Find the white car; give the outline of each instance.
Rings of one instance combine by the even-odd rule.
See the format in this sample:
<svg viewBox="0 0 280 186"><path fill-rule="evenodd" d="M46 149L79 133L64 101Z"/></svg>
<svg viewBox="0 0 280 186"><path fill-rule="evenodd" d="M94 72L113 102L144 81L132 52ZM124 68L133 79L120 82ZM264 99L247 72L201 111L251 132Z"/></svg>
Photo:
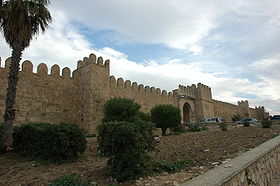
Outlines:
<svg viewBox="0 0 280 186"><path fill-rule="evenodd" d="M210 118L203 118L203 119L198 122L200 123L217 123L221 122L221 118L219 117L212 117Z"/></svg>

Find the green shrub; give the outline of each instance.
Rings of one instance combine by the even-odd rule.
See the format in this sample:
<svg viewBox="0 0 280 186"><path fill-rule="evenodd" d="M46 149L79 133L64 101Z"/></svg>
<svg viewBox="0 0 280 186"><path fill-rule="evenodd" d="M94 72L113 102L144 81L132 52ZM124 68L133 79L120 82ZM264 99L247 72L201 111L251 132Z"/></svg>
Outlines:
<svg viewBox="0 0 280 186"><path fill-rule="evenodd" d="M139 119L139 120L151 122L151 114L149 113L144 113L140 111L139 110L136 114L136 120Z"/></svg>
<svg viewBox="0 0 280 186"><path fill-rule="evenodd" d="M88 186L93 185L88 182L78 178L73 175L70 175L66 174L52 181L50 185L49 183L49 186Z"/></svg>
<svg viewBox="0 0 280 186"><path fill-rule="evenodd" d="M30 123L15 127L14 128L13 138L14 140L13 142L14 150L18 152L22 155L30 158L35 159L52 162L60 162L76 160L86 149L86 145L85 132L76 125L72 124L60 124L38 123Z"/></svg>
<svg viewBox="0 0 280 186"><path fill-rule="evenodd" d="M241 120L241 116L238 112L237 114L233 114L232 119L233 122L240 121Z"/></svg>
<svg viewBox="0 0 280 186"><path fill-rule="evenodd" d="M130 179L136 179L140 177L140 176L144 176L150 174L151 172L151 159L146 153L132 152L128 152L121 154L117 155L112 158L109 159L108 163L109 171L108 169L108 174L119 181L120 182Z"/></svg>
<svg viewBox="0 0 280 186"><path fill-rule="evenodd" d="M179 134L184 133L188 131L186 130L184 125L183 124L179 124L178 126L171 128L172 134L175 135L181 135Z"/></svg>
<svg viewBox="0 0 280 186"><path fill-rule="evenodd" d="M208 129L206 125L206 123L192 123L188 124L188 131L191 132L199 132L205 130L207 130Z"/></svg>
<svg viewBox="0 0 280 186"><path fill-rule="evenodd" d="M171 105L166 104L162 104L154 107L151 109L151 116L152 120L156 125L157 128L161 128L162 130L162 135L166 135L166 130L169 128L173 128L178 126L181 122L181 116L179 108L175 107Z"/></svg>
<svg viewBox="0 0 280 186"><path fill-rule="evenodd" d="M6 147L4 145L3 139L6 127L7 126L3 123L0 123L0 154L6 151Z"/></svg>
<svg viewBox="0 0 280 186"><path fill-rule="evenodd" d="M245 127L249 127L250 125L249 121L245 120L243 122L243 126Z"/></svg>
<svg viewBox="0 0 280 186"><path fill-rule="evenodd" d="M134 102L134 100L126 98L113 98L109 100L104 104L103 110L104 118L103 116L102 122L117 121L123 121L132 122L137 119L137 114L141 106L138 104Z"/></svg>
<svg viewBox="0 0 280 186"><path fill-rule="evenodd" d="M133 179L138 177L144 174L149 170L150 159L146 152L155 150L155 146L156 142L154 139L154 133L155 128L153 123L138 120L133 123L131 123L124 121L106 122L102 123L97 127L98 135L98 149L103 156L109 157L108 165L109 167L109 175L115 178L119 181L123 181L129 179Z"/></svg>
<svg viewBox="0 0 280 186"><path fill-rule="evenodd" d="M261 123L263 128L270 128L272 125L272 121L267 119L264 119L264 121L263 119Z"/></svg>
<svg viewBox="0 0 280 186"><path fill-rule="evenodd" d="M227 131L228 129L228 123L224 121L219 123L218 122L219 128L221 131Z"/></svg>
<svg viewBox="0 0 280 186"><path fill-rule="evenodd" d="M154 172L163 172L174 173L178 172L182 169L192 164L192 161L190 160L184 160L176 162L171 162L163 160L159 160L161 161L156 161L154 165Z"/></svg>

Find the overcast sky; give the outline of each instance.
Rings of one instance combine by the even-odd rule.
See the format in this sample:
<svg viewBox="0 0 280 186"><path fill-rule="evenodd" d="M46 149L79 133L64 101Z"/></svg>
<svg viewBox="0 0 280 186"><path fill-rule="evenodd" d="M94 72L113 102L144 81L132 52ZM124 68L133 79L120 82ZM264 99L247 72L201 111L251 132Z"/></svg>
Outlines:
<svg viewBox="0 0 280 186"><path fill-rule="evenodd" d="M92 53L111 60L111 74L117 78L121 77L146 85L153 86L170 91L177 88L179 84L187 85L196 84L200 82L211 87L213 98L235 104L239 100L249 100L250 107L264 105L271 114L280 114L280 4L280 0L164 0L85 0L81 1L73 0L61 0L57 1L51 0L50 8L53 17L53 21L48 30L33 40L30 47L24 51L23 60L30 59L36 67L40 63L44 62L50 67L54 64L59 64L61 68L67 66L74 70L76 66L76 61ZM0 43L0 56L5 60L11 53L1 34Z"/></svg>

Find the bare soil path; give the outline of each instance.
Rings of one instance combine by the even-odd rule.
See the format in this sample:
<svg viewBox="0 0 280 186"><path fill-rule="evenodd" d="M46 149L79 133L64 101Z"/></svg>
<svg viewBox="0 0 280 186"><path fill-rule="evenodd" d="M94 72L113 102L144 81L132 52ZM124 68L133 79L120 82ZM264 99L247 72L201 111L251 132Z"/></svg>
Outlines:
<svg viewBox="0 0 280 186"><path fill-rule="evenodd" d="M173 135L161 137L158 146L159 152L150 154L157 160L167 160L171 161L186 160L193 160L193 164L181 172L174 174L163 173L152 177L142 178L136 182L139 186L147 184L154 185L173 185L185 181L206 171L220 164L227 159L230 159L280 134L280 126L275 126L270 129L264 129L259 126L245 128L232 126L227 132L223 132L214 127L207 131L190 133L186 133L179 135ZM98 183L98 185L107 185L111 182L106 175L106 163L107 159L97 156L97 145L96 138L88 138L88 149L78 162L70 163L66 163L58 165L42 165L31 161L27 161L13 152L10 152L0 156L0 186L10 186L27 185L31 186L46 185L56 178L63 174L74 174L79 177ZM124 185L136 184L132 180L123 184Z"/></svg>

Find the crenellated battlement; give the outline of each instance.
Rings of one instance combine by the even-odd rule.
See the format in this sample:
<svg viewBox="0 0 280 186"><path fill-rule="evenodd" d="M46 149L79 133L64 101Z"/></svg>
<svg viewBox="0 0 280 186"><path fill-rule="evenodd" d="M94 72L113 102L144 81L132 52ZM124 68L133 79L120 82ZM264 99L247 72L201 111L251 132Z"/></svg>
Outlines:
<svg viewBox="0 0 280 186"><path fill-rule="evenodd" d="M200 99L210 102L212 102L212 93L211 88L201 83L198 83L197 86L195 94L197 94L194 96L198 99Z"/></svg>
<svg viewBox="0 0 280 186"><path fill-rule="evenodd" d="M28 74L48 75L51 76L56 77L71 78L71 72L70 68L66 67L63 68L61 72L60 68L61 69L59 65L56 64L51 67L50 75L48 72L48 67L45 63L41 63L37 66L35 74L34 71L34 66L32 62L28 60L26 60L22 63L20 72ZM5 61L5 65L2 69L8 73L11 61L11 58L7 58ZM1 66L1 62L0 64Z"/></svg>
<svg viewBox="0 0 280 186"><path fill-rule="evenodd" d="M179 96L185 96L193 98L195 98L195 94L196 88L195 84L194 86L187 86L179 85L179 87L177 91Z"/></svg>
<svg viewBox="0 0 280 186"><path fill-rule="evenodd" d="M248 100L243 101L243 100L239 101L238 100L238 105L241 106L245 107L249 106L249 104Z"/></svg>
<svg viewBox="0 0 280 186"><path fill-rule="evenodd" d="M208 86L201 83L198 83L197 85L197 89L201 91L211 91L211 88Z"/></svg>
<svg viewBox="0 0 280 186"><path fill-rule="evenodd" d="M110 83L110 87L114 88L121 89L133 90L135 94L136 93L138 92L140 93L144 92L147 93L161 96L166 97L174 97L175 95L171 92L166 93L168 92L166 90L162 90L159 88L152 87L148 86L144 86L143 84L139 84L139 86L137 82L130 83L132 82L129 80L124 81L124 79L122 78L118 78L116 81L116 79L113 75L109 77Z"/></svg>
<svg viewBox="0 0 280 186"><path fill-rule="evenodd" d="M90 54L89 57L84 57L83 60L79 60L77 63L77 69L81 68L90 64L93 64L109 68L110 64L110 60L106 59L108 60L105 60L105 62L103 62L103 58L101 57L96 58L96 55L94 54Z"/></svg>

